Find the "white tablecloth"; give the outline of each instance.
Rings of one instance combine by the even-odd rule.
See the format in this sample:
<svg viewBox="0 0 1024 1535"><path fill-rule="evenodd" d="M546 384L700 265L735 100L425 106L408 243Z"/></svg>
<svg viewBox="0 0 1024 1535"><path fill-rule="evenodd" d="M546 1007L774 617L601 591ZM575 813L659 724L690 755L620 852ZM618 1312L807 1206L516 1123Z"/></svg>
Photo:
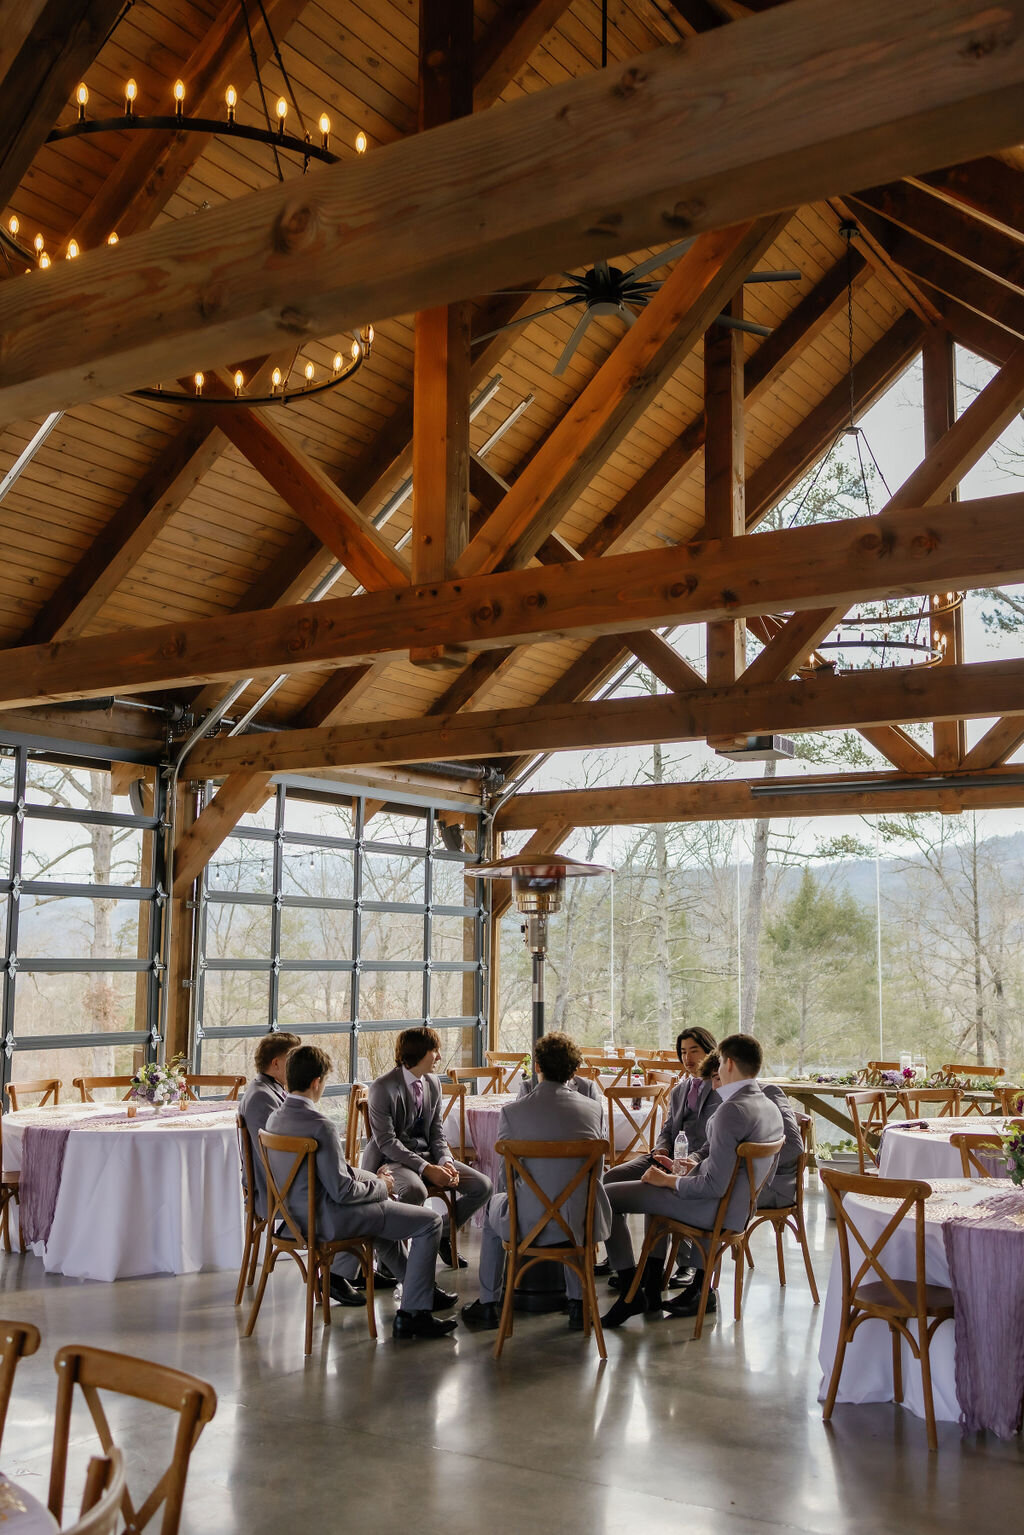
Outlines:
<svg viewBox="0 0 1024 1535"><path fill-rule="evenodd" d="M952 1133L990 1133L996 1141L1007 1121L999 1117L970 1116L958 1119L948 1118L932 1120L928 1130L902 1129L895 1125L886 1127L882 1137L879 1156L879 1171L883 1177L910 1179L954 1179L962 1177L960 1152L949 1144ZM998 1169L993 1168L993 1175L998 1175Z"/></svg>
<svg viewBox="0 0 1024 1535"><path fill-rule="evenodd" d="M44 1505L21 1487L0 1473L0 1524L5 1535L48 1535L59 1530L59 1526Z"/></svg>
<svg viewBox="0 0 1024 1535"><path fill-rule="evenodd" d="M860 1404L893 1400L891 1335L885 1322L872 1320L862 1323L847 1348L836 1402ZM941 1226L942 1204L977 1204L1007 1186L999 1180L964 1180L931 1180L935 1198L926 1205L925 1250L927 1282L948 1287L950 1283ZM960 1412L955 1383L955 1328L950 1320L935 1331L930 1350L935 1415L937 1420L959 1421ZM838 1243L834 1251L822 1321L819 1360L823 1373L819 1399L825 1398L834 1360L841 1316L842 1280ZM915 1273L914 1222L905 1220L884 1249L880 1261L894 1279L912 1279ZM846 1204L869 1243L878 1237L897 1207L894 1202L848 1194ZM919 1418L924 1416L920 1366L902 1341L904 1405ZM851 1237L851 1264L855 1275L864 1255ZM878 1276L868 1275L865 1283Z"/></svg>
<svg viewBox="0 0 1024 1535"><path fill-rule="evenodd" d="M205 1268L237 1268L241 1260L243 1216L235 1106L200 1118L186 1114L144 1120L144 1109L132 1126L90 1125L89 1119L109 1114L116 1105L61 1105L60 1116L74 1109L76 1122L69 1135L53 1221L46 1243L33 1245L47 1272L105 1281L155 1273L189 1273ZM28 1109L3 1116L3 1150L5 1170L21 1170L23 1130L29 1125L47 1124L48 1109Z"/></svg>

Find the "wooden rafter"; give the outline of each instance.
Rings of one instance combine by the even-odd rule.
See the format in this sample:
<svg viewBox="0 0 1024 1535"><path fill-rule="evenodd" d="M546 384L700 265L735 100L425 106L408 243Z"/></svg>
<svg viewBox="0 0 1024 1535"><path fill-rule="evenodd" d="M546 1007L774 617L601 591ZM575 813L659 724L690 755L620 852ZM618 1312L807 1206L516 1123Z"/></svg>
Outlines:
<svg viewBox="0 0 1024 1535"><path fill-rule="evenodd" d="M1024 237L1024 177L1020 171L993 157L984 158L931 172L912 178L955 207L968 207L991 222Z"/></svg>
<svg viewBox="0 0 1024 1535"><path fill-rule="evenodd" d="M713 327L704 337L703 363L706 430L705 455L705 515L704 536L718 540L731 540L745 533L745 486L743 381L744 361L742 333L734 328ZM706 625L707 682L714 687L735 682L745 666L746 626L741 619L727 619ZM742 292L728 305L727 316L741 321L743 316Z"/></svg>
<svg viewBox="0 0 1024 1535"><path fill-rule="evenodd" d="M1004 764L1024 742L1024 721L1015 715L997 720L963 758L962 767L965 772L990 769Z"/></svg>
<svg viewBox="0 0 1024 1535"><path fill-rule="evenodd" d="M1024 293L1024 248L1020 240L965 210L956 208L918 187L902 182L858 191L852 200L855 207L865 207L900 227L978 268L996 275L1000 280Z"/></svg>
<svg viewBox="0 0 1024 1535"><path fill-rule="evenodd" d="M875 0L850 0L839 19L827 0L792 0L791 4L695 39L684 50L660 49L618 69L583 78L382 148L362 161L311 172L301 187L273 186L203 216L201 232L187 219L88 253L69 266L14 279L0 288L0 329L5 337L0 423L105 396L194 368L198 346L208 367L278 347L284 335L324 334L512 282L540 246L555 269L681 233L712 229L1005 146L1024 138L1024 0L1006 0L997 15L977 0L909 0L880 14ZM700 102L700 126L681 168L677 147L680 122L690 119ZM600 175L581 174L580 145Z"/></svg>
<svg viewBox="0 0 1024 1535"><path fill-rule="evenodd" d="M954 344L947 332L933 332L926 336L922 355L923 371L923 420L926 457L939 444L956 420L956 380ZM942 648L941 665L962 663L965 658L962 607L947 610L941 598L933 598L930 605L936 610L928 621L932 643ZM933 725L933 754L936 765L942 769L954 769L959 766L966 750L966 733L963 721L940 721ZM954 484L947 493L946 500L957 501L959 493L958 486Z"/></svg>
<svg viewBox="0 0 1024 1535"><path fill-rule="evenodd" d="M558 22L569 6L569 0L506 0L474 57L474 105L478 108L493 104L526 64L545 36Z"/></svg>

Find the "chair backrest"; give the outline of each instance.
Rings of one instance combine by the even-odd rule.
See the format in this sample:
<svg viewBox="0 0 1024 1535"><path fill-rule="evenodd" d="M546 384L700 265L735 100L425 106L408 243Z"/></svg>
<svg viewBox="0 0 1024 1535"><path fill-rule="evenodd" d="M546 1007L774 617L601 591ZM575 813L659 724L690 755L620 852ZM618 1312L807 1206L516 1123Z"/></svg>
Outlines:
<svg viewBox="0 0 1024 1535"><path fill-rule="evenodd" d="M126 1480L123 1454L118 1448L112 1448L108 1456L90 1458L80 1516L73 1525L65 1527L64 1535L116 1535L125 1491Z"/></svg>
<svg viewBox="0 0 1024 1535"><path fill-rule="evenodd" d="M41 1336L37 1327L27 1322L0 1321L0 1440L1 1442L15 1373L20 1360L35 1353L39 1347Z"/></svg>
<svg viewBox="0 0 1024 1535"><path fill-rule="evenodd" d="M653 1153L659 1127L658 1120L659 1112L664 1106L666 1091L663 1085L641 1087L611 1086L604 1090L607 1107L609 1146L609 1166L614 1167L641 1155ZM626 1121L624 1143L616 1145L616 1107L620 1110Z"/></svg>
<svg viewBox="0 0 1024 1535"><path fill-rule="evenodd" d="M477 1067L459 1067L451 1066L447 1073L455 1082L465 1084L474 1083L479 1094L498 1093L502 1091L502 1071L500 1067L491 1066Z"/></svg>
<svg viewBox="0 0 1024 1535"><path fill-rule="evenodd" d="M368 1091L365 1085L357 1083L352 1086L349 1097L345 1139L345 1155L349 1164L354 1166L358 1163L361 1135L365 1134L367 1141L371 1138L368 1103Z"/></svg>
<svg viewBox="0 0 1024 1535"><path fill-rule="evenodd" d="M608 1085L614 1087L629 1083L633 1063L632 1059L616 1056L593 1056L588 1058L587 1064L596 1069L599 1076L611 1075L612 1080Z"/></svg>
<svg viewBox="0 0 1024 1535"><path fill-rule="evenodd" d="M907 1118L921 1118L920 1107L922 1103L933 1103L941 1105L937 1117L959 1117L961 1106L961 1095L959 1089L948 1086L932 1088L908 1089L901 1092L898 1096Z"/></svg>
<svg viewBox="0 0 1024 1535"><path fill-rule="evenodd" d="M582 1078L586 1080L595 1082L598 1080L599 1074L597 1067L592 1065L587 1062L578 1067L574 1075Z"/></svg>
<svg viewBox="0 0 1024 1535"><path fill-rule="evenodd" d="M239 1152L242 1169L245 1200L245 1211L247 1220L256 1218L256 1184L255 1167L251 1139L244 1115L239 1111L237 1131Z"/></svg>
<svg viewBox="0 0 1024 1535"><path fill-rule="evenodd" d="M465 1107L468 1094L468 1088L465 1083L441 1080L441 1116L449 1146L459 1161L466 1161L468 1149L466 1139L466 1112ZM455 1145L448 1131L447 1123L454 1108L456 1112L458 1129L458 1144Z"/></svg>
<svg viewBox="0 0 1024 1535"><path fill-rule="evenodd" d="M940 1067L941 1072L946 1078L959 1077L976 1077L986 1080L999 1078L1006 1074L1003 1067L991 1067L974 1064L947 1064Z"/></svg>
<svg viewBox="0 0 1024 1535"><path fill-rule="evenodd" d="M660 1086L671 1088L680 1078L681 1074L673 1071L667 1067L650 1067L645 1070L645 1086Z"/></svg>
<svg viewBox="0 0 1024 1535"><path fill-rule="evenodd" d="M27 1096L42 1095L37 1107L43 1107L49 1102L58 1106L63 1085L62 1079L31 1079L17 1083L11 1082L6 1085L6 1090L13 1112L25 1106L22 1100Z"/></svg>
<svg viewBox="0 0 1024 1535"><path fill-rule="evenodd" d="M509 1241L515 1243L518 1254L524 1256L536 1246L562 1245L578 1249L592 1247L595 1197L609 1143L590 1139L557 1142L502 1139L495 1146L496 1154L504 1159L509 1203ZM576 1162L576 1167L567 1169L566 1181L557 1192L547 1193L539 1182L530 1163L557 1160ZM539 1206L539 1213L524 1234L520 1232L520 1197L527 1189ZM579 1189L585 1198L582 1241L577 1238L567 1207ZM552 1244L539 1244L538 1240L550 1226L565 1240Z"/></svg>
<svg viewBox="0 0 1024 1535"><path fill-rule="evenodd" d="M72 1086L78 1088L82 1102L94 1102L92 1091L109 1088L114 1089L130 1089L132 1082L132 1076L126 1076L109 1076L77 1077L72 1080ZM128 1095L127 1090L121 1097L125 1099Z"/></svg>
<svg viewBox="0 0 1024 1535"><path fill-rule="evenodd" d="M737 1145L734 1165L728 1184L718 1203L709 1249L713 1253L723 1232L744 1230L754 1215L758 1198L772 1170L773 1160L786 1144L784 1136L773 1141L764 1143L744 1142ZM742 1223L736 1227L726 1227L725 1221L741 1167L745 1170L748 1183L748 1208ZM763 1171L758 1171L757 1163L764 1160Z"/></svg>
<svg viewBox="0 0 1024 1535"><path fill-rule="evenodd" d="M999 1100L1001 1113L1004 1117L1024 1112L1024 1092L1020 1087L1000 1086L993 1089L994 1096Z"/></svg>
<svg viewBox="0 0 1024 1535"><path fill-rule="evenodd" d="M884 1090L869 1090L849 1092L844 1096L848 1112L853 1123L858 1153L859 1170L861 1174L865 1173L867 1165L877 1166L877 1156L868 1139L868 1131L883 1128L888 1121L888 1098Z"/></svg>
<svg viewBox="0 0 1024 1535"><path fill-rule="evenodd" d="M819 1174L831 1194L835 1213L841 1264L844 1315L854 1294L864 1283L881 1283L889 1293L885 1303L905 1307L904 1291L886 1270L882 1260L884 1249L906 1218L912 1214L915 1225L915 1291L917 1314L922 1320L926 1313L925 1237L924 1205L932 1190L928 1183L917 1180L902 1180L842 1173L823 1167ZM899 1202L895 1211L880 1233L874 1238L865 1235L844 1203L847 1194L885 1197Z"/></svg>
<svg viewBox="0 0 1024 1535"><path fill-rule="evenodd" d="M485 1060L488 1066L498 1068L502 1075L501 1091L508 1091L513 1090L514 1085L521 1074L523 1062L528 1052L509 1052L486 1050L485 1055Z"/></svg>
<svg viewBox="0 0 1024 1535"><path fill-rule="evenodd" d="M960 1153L962 1174L967 1178L974 1176L989 1178L1000 1174L980 1159L983 1148L991 1158L996 1157L1005 1163L1005 1159L999 1134L994 1130L990 1132L960 1132L950 1135L950 1145Z"/></svg>
<svg viewBox="0 0 1024 1535"><path fill-rule="evenodd" d="M875 1060L868 1061L860 1074L863 1078L864 1082L870 1085L877 1085L882 1081L882 1072L900 1070L900 1061Z"/></svg>
<svg viewBox="0 0 1024 1535"><path fill-rule="evenodd" d="M240 1093L246 1084L245 1076L189 1073L185 1077L186 1092L189 1099L198 1100L199 1095L193 1090L198 1087L224 1088L226 1101L237 1101Z"/></svg>
<svg viewBox="0 0 1024 1535"><path fill-rule="evenodd" d="M216 1413L217 1399L213 1387L193 1375L151 1361L81 1345L67 1345L57 1352L54 1363L59 1378L48 1503L51 1514L59 1523L62 1518L74 1389L78 1384L85 1399L105 1455L110 1456L115 1445L99 1392L105 1391L165 1407L179 1416L171 1461L137 1510L125 1485L120 1503L127 1527L133 1531L142 1531L163 1504L161 1535L177 1535L191 1453L203 1429Z"/></svg>

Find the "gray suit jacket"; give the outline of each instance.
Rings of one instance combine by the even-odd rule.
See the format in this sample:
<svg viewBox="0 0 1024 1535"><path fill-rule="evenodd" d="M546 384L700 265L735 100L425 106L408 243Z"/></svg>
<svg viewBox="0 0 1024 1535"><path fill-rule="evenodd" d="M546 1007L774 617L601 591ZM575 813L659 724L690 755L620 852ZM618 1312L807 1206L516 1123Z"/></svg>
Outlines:
<svg viewBox="0 0 1024 1535"><path fill-rule="evenodd" d="M782 1115L776 1104L766 1097L757 1082L752 1079L742 1083L735 1092L722 1102L709 1122L707 1152L694 1169L677 1182L677 1194L683 1208L680 1218L706 1230L713 1225L718 1202L725 1193L735 1165L737 1146L745 1141L764 1142L782 1139L784 1131ZM745 1170L741 1167L725 1216L725 1229L738 1230L745 1226L748 1214L750 1192ZM777 1165L777 1157L772 1159L771 1170ZM763 1172L763 1167L758 1166L755 1173Z"/></svg>
<svg viewBox="0 0 1024 1535"><path fill-rule="evenodd" d="M371 1235L380 1231L387 1194L384 1180L371 1173L354 1169L345 1159L343 1143L337 1129L309 1099L289 1094L282 1105L272 1113L265 1128L274 1135L313 1138L317 1143L316 1166L317 1188L317 1235L326 1240L364 1234ZM305 1234L308 1209L308 1181L304 1162L288 1194L287 1207L301 1229ZM287 1177L293 1160L288 1153L270 1153L275 1179L282 1181Z"/></svg>
<svg viewBox="0 0 1024 1535"><path fill-rule="evenodd" d="M796 1117L792 1102L781 1087L775 1084L762 1085L763 1094L778 1106L783 1118L785 1142L775 1170L764 1187L758 1202L761 1208L781 1208L793 1205L796 1199L797 1169L803 1146L800 1124Z"/></svg>
<svg viewBox="0 0 1024 1535"><path fill-rule="evenodd" d="M571 1086L542 1081L529 1094L504 1107L500 1116L497 1139L560 1141L604 1138L601 1106ZM530 1164L530 1172L547 1195L554 1197L565 1187L580 1166L578 1160L560 1159ZM498 1191L491 1199L488 1211L489 1224L497 1226L504 1238L509 1236L508 1199L504 1160L499 1164ZM520 1235L526 1235L543 1211L539 1200L524 1184L517 1188L517 1209ZM583 1240L586 1202L585 1185L581 1184L561 1209L578 1240ZM610 1228L611 1212L606 1190L600 1182L603 1167L599 1168L594 1215L594 1240L604 1240ZM552 1221L541 1235L540 1245L565 1243L564 1230Z"/></svg>
<svg viewBox="0 0 1024 1535"><path fill-rule="evenodd" d="M603 1094L598 1084L584 1077L575 1076L565 1085L581 1096L592 1100L603 1106ZM518 1091L518 1098L523 1098L533 1091L539 1084L539 1078L522 1078Z"/></svg>
<svg viewBox="0 0 1024 1535"><path fill-rule="evenodd" d="M676 1135L682 1130L688 1135L690 1155L700 1156L706 1151L707 1145L708 1123L721 1102L717 1092L711 1085L710 1080L702 1080L700 1096L696 1110L687 1108L687 1100L691 1083L689 1078L683 1078L672 1090L663 1127L656 1144L657 1149L672 1157Z"/></svg>
<svg viewBox="0 0 1024 1535"><path fill-rule="evenodd" d="M266 1184L257 1132L266 1128L269 1117L285 1101L286 1088L272 1077L259 1073L248 1083L239 1106L239 1111L246 1123L247 1132L250 1138L254 1165L255 1199L257 1214L262 1217L266 1212ZM243 1163L243 1186L245 1181Z"/></svg>
<svg viewBox="0 0 1024 1535"><path fill-rule="evenodd" d="M371 1136L361 1158L361 1167L373 1171L386 1164L402 1164L419 1175L428 1163L438 1164L452 1158L443 1130L440 1078L435 1074L425 1074L421 1080L423 1087L423 1108L419 1125L411 1091L406 1084L402 1066L397 1066L373 1082L368 1091L368 1102Z"/></svg>

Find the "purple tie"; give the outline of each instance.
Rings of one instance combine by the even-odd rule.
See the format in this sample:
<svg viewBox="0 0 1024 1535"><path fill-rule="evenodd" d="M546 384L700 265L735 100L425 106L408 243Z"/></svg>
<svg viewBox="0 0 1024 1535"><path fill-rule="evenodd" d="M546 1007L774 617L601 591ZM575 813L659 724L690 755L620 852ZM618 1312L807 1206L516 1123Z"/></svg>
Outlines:
<svg viewBox="0 0 1024 1535"><path fill-rule="evenodd" d="M422 1082L417 1078L411 1085L414 1103L416 1111L416 1118L421 1116L423 1104L423 1091Z"/></svg>
<svg viewBox="0 0 1024 1535"><path fill-rule="evenodd" d="M694 1078L690 1084L687 1096L686 1106L689 1111L696 1111L699 1102L701 1085L701 1078Z"/></svg>

